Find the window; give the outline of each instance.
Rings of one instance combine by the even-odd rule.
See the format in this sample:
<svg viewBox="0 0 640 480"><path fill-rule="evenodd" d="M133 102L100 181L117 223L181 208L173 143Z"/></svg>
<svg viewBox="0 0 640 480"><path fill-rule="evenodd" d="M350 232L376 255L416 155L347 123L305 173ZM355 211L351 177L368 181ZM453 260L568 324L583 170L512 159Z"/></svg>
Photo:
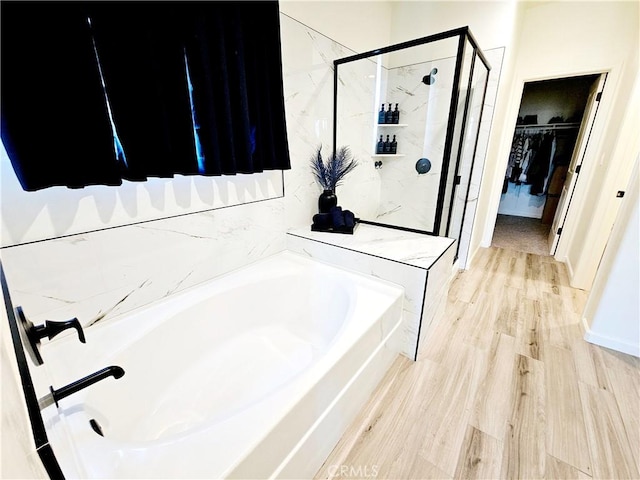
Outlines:
<svg viewBox="0 0 640 480"><path fill-rule="evenodd" d="M145 180L148 176L199 175L229 175L290 168L283 97L278 3L269 2L6 2L2 2L2 139L24 190L35 190L59 184L74 188L93 184L118 185L124 180Z"/></svg>

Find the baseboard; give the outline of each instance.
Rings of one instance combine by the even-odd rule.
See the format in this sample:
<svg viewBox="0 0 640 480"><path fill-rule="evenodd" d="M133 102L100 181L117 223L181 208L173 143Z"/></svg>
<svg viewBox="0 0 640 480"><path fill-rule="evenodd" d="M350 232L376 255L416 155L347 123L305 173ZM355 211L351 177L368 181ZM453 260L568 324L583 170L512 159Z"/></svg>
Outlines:
<svg viewBox="0 0 640 480"><path fill-rule="evenodd" d="M475 249L469 257L468 260L465 270L469 270L476 260L476 258L480 250L480 248L490 248L491 246L492 245L485 246L481 244L480 246Z"/></svg>
<svg viewBox="0 0 640 480"><path fill-rule="evenodd" d="M555 259L561 261L566 265L568 273L570 285L572 282L574 275L574 270L571 264L570 260L567 255L567 257L561 260L557 258Z"/></svg>
<svg viewBox="0 0 640 480"><path fill-rule="evenodd" d="M585 317L582 317L581 319L580 326L582 330L583 336L583 337L587 335L591 331L587 320Z"/></svg>
<svg viewBox="0 0 640 480"><path fill-rule="evenodd" d="M498 215L514 216L530 218L539 219L541 219L541 212L525 212L518 210L507 210L503 211L498 211Z"/></svg>
<svg viewBox="0 0 640 480"><path fill-rule="evenodd" d="M582 317L581 327L584 333L584 340L590 343L594 344L617 351L637 357L640 357L640 344L633 344L621 339L612 338L594 333L590 328L586 318Z"/></svg>

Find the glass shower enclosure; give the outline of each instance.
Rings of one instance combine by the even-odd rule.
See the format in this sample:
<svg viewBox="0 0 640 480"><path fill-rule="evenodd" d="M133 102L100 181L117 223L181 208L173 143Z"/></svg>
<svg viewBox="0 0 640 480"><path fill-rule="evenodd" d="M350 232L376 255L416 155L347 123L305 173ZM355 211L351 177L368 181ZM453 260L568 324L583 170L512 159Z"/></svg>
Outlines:
<svg viewBox="0 0 640 480"><path fill-rule="evenodd" d="M354 208L362 222L457 239L459 248L461 236L471 234L471 225L464 224L471 181L479 182L479 177L473 170L482 113L487 87L490 66L468 28L465 27L339 59L334 61L334 123L333 140L334 150L342 146L348 146L361 166L338 196Z"/></svg>

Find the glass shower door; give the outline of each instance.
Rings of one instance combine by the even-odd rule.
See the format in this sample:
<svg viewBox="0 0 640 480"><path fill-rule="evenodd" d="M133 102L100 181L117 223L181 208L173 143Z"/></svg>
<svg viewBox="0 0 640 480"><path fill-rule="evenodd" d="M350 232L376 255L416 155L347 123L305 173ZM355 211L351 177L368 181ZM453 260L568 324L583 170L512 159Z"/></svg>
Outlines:
<svg viewBox="0 0 640 480"><path fill-rule="evenodd" d="M475 52L471 49L469 45L465 45L465 52L472 51L471 55L464 55L470 73L468 77L462 76L463 80L469 82L465 85L461 85L458 118L464 118L459 139L456 143L457 148L452 151L452 161L455 153L457 167L452 176L455 187L452 197L448 225L444 235L459 240L462 233L467 204L469 200L468 195L476 152L481 118L489 72L486 66L480 61ZM467 69L465 64L463 71Z"/></svg>

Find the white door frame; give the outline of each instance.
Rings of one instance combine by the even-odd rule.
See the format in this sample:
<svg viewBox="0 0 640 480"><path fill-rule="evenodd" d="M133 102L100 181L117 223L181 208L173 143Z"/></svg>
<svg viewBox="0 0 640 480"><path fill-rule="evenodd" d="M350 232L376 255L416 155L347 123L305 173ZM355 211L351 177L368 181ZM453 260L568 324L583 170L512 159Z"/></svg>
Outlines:
<svg viewBox="0 0 640 480"><path fill-rule="evenodd" d="M507 164L521 99L525 83L552 79L578 76L607 74L607 85L599 106L599 110L586 154L586 164L580 172L582 179L575 190L573 206L569 212L555 255L556 260L565 263L571 280L574 276L573 266L569 257L582 213L580 206L586 195L599 194L599 192L592 192L589 188L597 166L601 166L610 156L602 150L602 142L605 137L611 118L615 100L620 94L620 80L624 65L623 64L605 65L592 69L565 71L555 71L551 74L531 76L517 76L509 93L505 93L507 105L502 113L507 120L502 130L498 132L492 130L492 137L499 134L499 140L491 139L499 145L495 153L497 158L496 167L491 173L491 178L483 178L483 182L489 181L482 194L488 196L483 228L479 236L479 247L490 247L495 226L505 171ZM473 263L473 258L479 250L475 250L470 262ZM589 288L580 285L571 285L580 288ZM600 253L595 252L598 258Z"/></svg>
<svg viewBox="0 0 640 480"><path fill-rule="evenodd" d="M550 255L555 255L567 217L576 185L580 175L579 175L593 129L600 101L606 81L607 73L601 73L598 79L595 80L591 88L580 127L567 174L558 205L549 234L549 241Z"/></svg>

